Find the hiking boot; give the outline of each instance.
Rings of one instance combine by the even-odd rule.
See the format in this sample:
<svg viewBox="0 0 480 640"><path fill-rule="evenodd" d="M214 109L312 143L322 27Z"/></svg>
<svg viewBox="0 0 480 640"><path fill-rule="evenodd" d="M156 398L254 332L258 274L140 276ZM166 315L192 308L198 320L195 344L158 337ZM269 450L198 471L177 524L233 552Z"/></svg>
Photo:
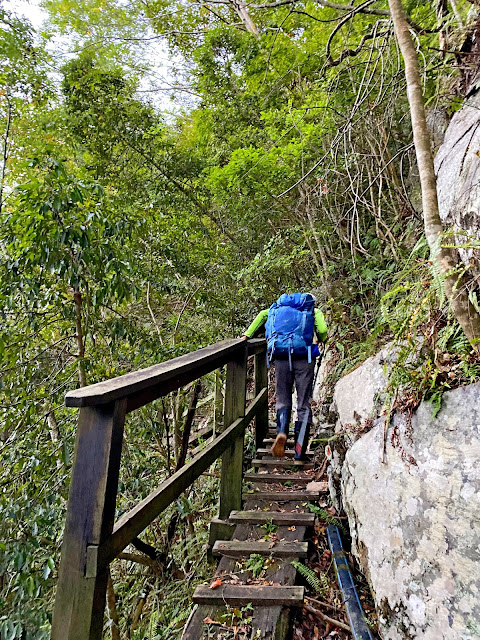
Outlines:
<svg viewBox="0 0 480 640"><path fill-rule="evenodd" d="M291 411L287 408L283 408L277 411L277 435L271 450L274 457L284 458L285 454L285 446L287 439Z"/></svg>
<svg viewBox="0 0 480 640"><path fill-rule="evenodd" d="M300 432L301 426L301 421L296 420L294 427L294 449L295 447L297 442L298 436Z"/></svg>
<svg viewBox="0 0 480 640"><path fill-rule="evenodd" d="M304 436L302 445L297 442L300 434L302 424L301 421L296 421L295 425L294 444L295 451L294 460L300 461L301 460L306 460L306 452L308 445L309 436L310 436L311 423L307 423Z"/></svg>

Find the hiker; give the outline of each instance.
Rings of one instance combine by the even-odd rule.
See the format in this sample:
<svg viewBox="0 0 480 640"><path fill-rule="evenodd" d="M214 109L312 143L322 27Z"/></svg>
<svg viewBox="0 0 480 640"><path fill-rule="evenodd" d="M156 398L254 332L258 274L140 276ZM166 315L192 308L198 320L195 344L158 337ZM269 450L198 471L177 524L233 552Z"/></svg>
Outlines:
<svg viewBox="0 0 480 640"><path fill-rule="evenodd" d="M312 421L311 402L316 357L320 355L319 345L313 342L314 332L319 342L324 343L327 336L327 328L323 314L315 305L315 297L308 293L283 294L269 309L262 310L244 333L244 339L255 337L264 325L267 342L267 361L275 360L277 436L271 450L275 457L284 457L292 408L292 395L294 382L297 390L297 419L294 432L295 460L304 460Z"/></svg>

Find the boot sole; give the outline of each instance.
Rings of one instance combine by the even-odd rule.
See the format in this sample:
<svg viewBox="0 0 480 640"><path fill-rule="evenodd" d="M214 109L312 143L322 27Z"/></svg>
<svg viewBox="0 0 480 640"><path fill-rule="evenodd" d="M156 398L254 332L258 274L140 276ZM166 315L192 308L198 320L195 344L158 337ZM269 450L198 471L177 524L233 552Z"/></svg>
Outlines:
<svg viewBox="0 0 480 640"><path fill-rule="evenodd" d="M274 457L283 458L285 457L285 446L287 439L286 434L281 433L277 435L274 443L271 450Z"/></svg>

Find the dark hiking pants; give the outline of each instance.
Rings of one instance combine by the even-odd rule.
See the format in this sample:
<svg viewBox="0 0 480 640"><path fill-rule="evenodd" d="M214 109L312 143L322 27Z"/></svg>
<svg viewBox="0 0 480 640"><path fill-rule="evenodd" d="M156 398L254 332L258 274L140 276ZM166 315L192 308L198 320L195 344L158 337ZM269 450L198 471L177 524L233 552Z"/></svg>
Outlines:
<svg viewBox="0 0 480 640"><path fill-rule="evenodd" d="M295 382L297 394L297 420L302 421L306 418L308 423L312 422L311 402L315 363L315 358L310 364L306 358L304 359L292 359L291 364L291 368L288 360L275 359L275 366L276 394L276 410L284 408L292 410L292 400L293 386Z"/></svg>

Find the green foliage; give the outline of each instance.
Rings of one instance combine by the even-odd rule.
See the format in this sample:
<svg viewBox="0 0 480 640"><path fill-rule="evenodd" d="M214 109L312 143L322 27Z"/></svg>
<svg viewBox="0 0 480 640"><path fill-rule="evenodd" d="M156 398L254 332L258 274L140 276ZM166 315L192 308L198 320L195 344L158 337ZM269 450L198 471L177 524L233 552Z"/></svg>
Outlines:
<svg viewBox="0 0 480 640"><path fill-rule="evenodd" d="M401 67L392 35L375 16L357 13L332 37L330 53L334 60L348 48L355 51L366 33L372 33L356 56L347 56L340 65L328 66L326 44L342 12L313 3L248 10L259 31L259 39L241 28L233 3L210 6L176 0L122 3L113 0L47 0L51 29L69 39L69 58L49 52L47 34L36 34L29 23L0 7L0 113L2 122L0 279L0 638L36 640L48 637L73 451L76 415L63 407L65 392L76 386L83 370L88 384L162 361L241 332L254 314L286 290L313 290L328 320L333 358L331 383L392 338L398 343L398 362L390 371L390 395L405 389L408 407L425 397L439 409L443 389L479 379L480 367L453 318L446 312L443 283L429 262L420 216L412 207L405 187L412 175L411 135ZM206 523L217 514L218 480L204 477L142 535L168 558L161 574L120 561L112 566L124 634L133 639L172 640L180 635L195 584L209 575L205 557ZM118 515L125 512L171 472L183 427L182 415L190 394L184 390L129 416L119 486ZM163 38L170 48L177 92L186 90L193 100L169 115L158 109L164 80L149 94L157 70L148 58L160 56L148 46ZM452 88L456 70L436 53L437 33L421 34L418 46L429 55L425 72L427 101L436 102L444 81ZM436 27L430 3L421 1L407 8L425 30ZM130 622L140 594L145 594L144 617L130 634ZM247 562L257 578L267 569L270 559L252 556ZM248 621L248 608L231 613L231 622ZM178 524L172 540L167 543L164 534L173 518ZM207 402L198 413L211 418L212 404ZM317 512L324 521L341 525L326 512ZM445 108L456 111L462 98L456 97ZM207 398L214 382L207 377L203 392ZM266 536L276 533L275 525L265 524Z"/></svg>
<svg viewBox="0 0 480 640"><path fill-rule="evenodd" d="M386 363L385 370L388 376L387 400L397 399L397 405L401 410L412 411L423 399L432 402L433 418L440 412L443 392L449 389L478 380L480 373L480 363L451 312L447 307L442 277L426 255L426 243L423 238L416 246L404 267L397 275L397 283L381 300L382 317L391 330L394 338L391 361Z"/></svg>
<svg viewBox="0 0 480 640"><path fill-rule="evenodd" d="M329 514L327 510L323 508L316 505L308 504L308 507L312 513L313 513L322 521L330 525L334 525L338 527L342 532L346 533L346 529L342 522L330 514Z"/></svg>
<svg viewBox="0 0 480 640"><path fill-rule="evenodd" d="M241 607L233 607L229 605L226 605L226 612L219 616L219 621L223 624L230 627L237 627L243 625L250 625L254 617L252 616L254 609L252 604L250 603Z"/></svg>
<svg viewBox="0 0 480 640"><path fill-rule="evenodd" d="M265 531L267 536L271 534L275 534L278 530L278 525L274 523L273 523L272 519L267 519L266 523L260 526Z"/></svg>
<svg viewBox="0 0 480 640"><path fill-rule="evenodd" d="M326 595L330 589L330 585L327 577L323 574L318 575L314 570L298 561L292 561L291 563L299 573L307 582L313 590L315 594L322 595Z"/></svg>
<svg viewBox="0 0 480 640"><path fill-rule="evenodd" d="M252 572L253 578L257 578L261 577L267 566L267 558L259 554L251 554L247 560L243 564L244 569Z"/></svg>

